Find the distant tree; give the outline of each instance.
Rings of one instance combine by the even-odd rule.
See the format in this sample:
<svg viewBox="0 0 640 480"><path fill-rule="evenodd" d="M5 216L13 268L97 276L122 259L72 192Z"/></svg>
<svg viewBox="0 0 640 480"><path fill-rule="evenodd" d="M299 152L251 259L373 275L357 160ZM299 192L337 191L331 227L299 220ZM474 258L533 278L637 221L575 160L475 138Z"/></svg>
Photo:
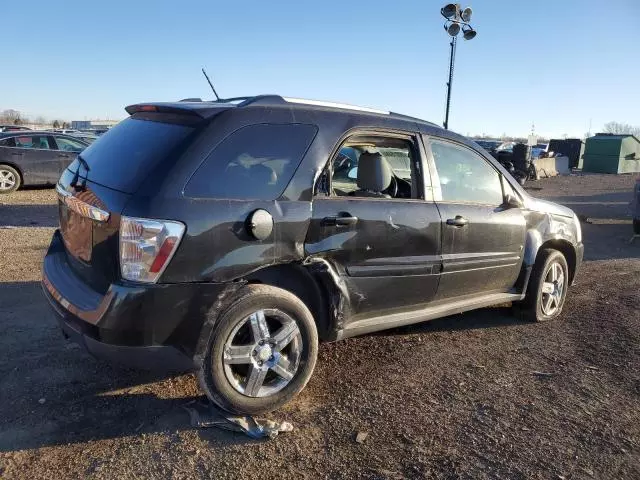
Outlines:
<svg viewBox="0 0 640 480"><path fill-rule="evenodd" d="M68 122L64 121L63 120L62 127L63 128L65 129L70 127L70 124Z"/></svg>
<svg viewBox="0 0 640 480"><path fill-rule="evenodd" d="M629 134L640 138L640 127L636 127L629 124L621 123L612 121L604 124L604 132L614 134Z"/></svg>
<svg viewBox="0 0 640 480"><path fill-rule="evenodd" d="M42 115L35 117L34 122L36 124L41 125L46 124L46 120Z"/></svg>
<svg viewBox="0 0 640 480"><path fill-rule="evenodd" d="M57 129L60 128L60 122L58 120L54 120L53 123L53 128Z"/></svg>
<svg viewBox="0 0 640 480"><path fill-rule="evenodd" d="M0 117L4 122L12 124L18 124L22 117L20 112L16 110L10 109L8 109L1 112Z"/></svg>

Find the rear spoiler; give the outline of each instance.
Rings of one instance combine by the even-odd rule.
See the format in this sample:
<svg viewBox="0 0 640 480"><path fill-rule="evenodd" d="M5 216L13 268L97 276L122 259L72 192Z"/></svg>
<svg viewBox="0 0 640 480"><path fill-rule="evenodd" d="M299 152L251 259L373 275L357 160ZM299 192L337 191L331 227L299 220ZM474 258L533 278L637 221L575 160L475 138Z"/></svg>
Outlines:
<svg viewBox="0 0 640 480"><path fill-rule="evenodd" d="M166 113L199 117L202 119L208 119L230 108L235 108L235 105L228 103L220 103L216 104L209 102L196 102L183 101L174 103L149 103L129 105L125 109L129 116L138 113Z"/></svg>

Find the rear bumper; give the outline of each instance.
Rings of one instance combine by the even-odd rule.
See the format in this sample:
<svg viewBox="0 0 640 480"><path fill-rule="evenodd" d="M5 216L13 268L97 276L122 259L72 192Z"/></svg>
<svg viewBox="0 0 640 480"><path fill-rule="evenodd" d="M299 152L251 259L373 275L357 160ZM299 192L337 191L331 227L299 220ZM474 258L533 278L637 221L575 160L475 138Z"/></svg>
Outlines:
<svg viewBox="0 0 640 480"><path fill-rule="evenodd" d="M95 339L92 335L82 331L82 324L77 322L60 312L58 319L63 335L68 339L80 345L89 353L95 357L112 363L134 368L145 370L180 372L185 372L193 370L193 363L189 357L172 346L132 346L108 344ZM54 300L45 289L45 293L55 310Z"/></svg>
<svg viewBox="0 0 640 480"><path fill-rule="evenodd" d="M56 231L44 260L42 284L45 295L57 317L65 335L82 346L95 357L135 368L168 371L188 371L195 369L194 356L201 335L206 315L221 293L225 290L226 284L165 284L143 285L121 282L111 284L105 294L95 291L76 274L69 263L59 232Z"/></svg>

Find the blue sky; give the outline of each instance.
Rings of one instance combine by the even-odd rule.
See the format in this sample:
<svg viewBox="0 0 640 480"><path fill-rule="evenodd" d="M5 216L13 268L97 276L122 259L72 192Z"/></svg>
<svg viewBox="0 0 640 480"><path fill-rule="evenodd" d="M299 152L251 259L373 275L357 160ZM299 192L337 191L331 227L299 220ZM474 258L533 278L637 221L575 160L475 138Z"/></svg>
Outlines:
<svg viewBox="0 0 640 480"><path fill-rule="evenodd" d="M442 123L449 50L438 1L263 1L70 1L31 0L25 4L12 0L2 6L0 16L7 53L0 75L0 109L13 108L33 116L39 114L68 120L90 118L123 118L125 105L142 101L179 99L190 96L212 97L199 69L205 65L222 97L266 93L344 102L392 110ZM578 0L525 2L502 0L474 0L472 23L478 32L476 39L458 44L449 127L462 133L526 135L534 121L539 134L582 136L592 120L594 133L610 120L640 125L640 49L640 3L636 0Z"/></svg>

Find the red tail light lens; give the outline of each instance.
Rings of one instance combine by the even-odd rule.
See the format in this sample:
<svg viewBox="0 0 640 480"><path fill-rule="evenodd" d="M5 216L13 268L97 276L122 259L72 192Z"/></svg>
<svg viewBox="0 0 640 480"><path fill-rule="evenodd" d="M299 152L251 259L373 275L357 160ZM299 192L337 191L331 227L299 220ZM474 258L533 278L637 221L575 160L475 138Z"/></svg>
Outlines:
<svg viewBox="0 0 640 480"><path fill-rule="evenodd" d="M122 277L128 280L141 282L156 283L177 249L186 227L180 222L137 218L122 216L120 228L120 265Z"/></svg>

